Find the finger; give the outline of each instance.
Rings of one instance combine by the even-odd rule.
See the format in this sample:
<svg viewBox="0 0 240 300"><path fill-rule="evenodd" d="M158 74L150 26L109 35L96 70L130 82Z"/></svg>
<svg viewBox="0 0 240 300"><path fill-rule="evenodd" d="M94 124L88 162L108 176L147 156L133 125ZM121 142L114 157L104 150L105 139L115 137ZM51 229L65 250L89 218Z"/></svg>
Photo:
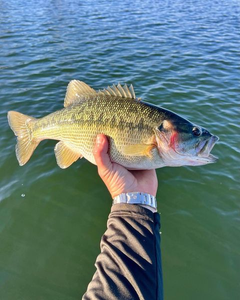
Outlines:
<svg viewBox="0 0 240 300"><path fill-rule="evenodd" d="M96 139L95 147L94 148L93 153L95 160L96 163L98 167L98 171L100 175L108 172L111 171L112 167L112 164L110 158L108 154L108 141L106 136L102 134L99 134Z"/></svg>

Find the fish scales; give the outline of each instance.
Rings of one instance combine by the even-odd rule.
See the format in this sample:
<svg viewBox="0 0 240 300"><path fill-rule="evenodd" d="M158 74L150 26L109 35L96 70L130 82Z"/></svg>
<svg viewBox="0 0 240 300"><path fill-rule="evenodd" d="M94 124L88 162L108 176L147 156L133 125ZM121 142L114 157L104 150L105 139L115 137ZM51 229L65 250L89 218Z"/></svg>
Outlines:
<svg viewBox="0 0 240 300"><path fill-rule="evenodd" d="M70 82L67 91L64 104L65 108L38 119L33 118L16 112L9 112L8 117L10 125L18 139L16 150L17 157L21 166L27 162L40 141L46 139L60 140L54 149L59 167L66 168L79 158L84 157L91 162L96 163L92 154L97 134L102 133L109 137L110 145L110 159L130 169L151 169L168 165L186 165L186 154L181 154L176 151L178 147L186 151L186 140L193 142L195 148L201 141L193 139L193 124L168 110L140 101L135 96L133 88L125 87L125 92L120 85L97 92L84 83L75 80ZM190 161L201 160L195 152ZM211 143L206 142L203 146L210 145L208 151L214 144L213 140ZM192 143L188 150L189 155L193 147Z"/></svg>
<svg viewBox="0 0 240 300"><path fill-rule="evenodd" d="M99 132L109 136L113 141L111 151L111 157L123 165L126 159L128 164L136 161L133 167L141 161L146 159L139 157L130 157L126 158L121 152L121 146L129 144L138 144L146 142L153 136L153 124L148 124L149 117L143 118L144 115L148 116L153 114L152 108L143 105L132 99L124 99L113 96L101 95L86 100L51 114L36 121L32 129L33 133L33 137L40 140L45 139L53 139L67 142L78 154L83 156L94 162L92 151L96 136Z"/></svg>
<svg viewBox="0 0 240 300"><path fill-rule="evenodd" d="M102 131L106 134L111 134L113 129L126 131L126 136L122 137L125 139L129 139L132 141L136 141L143 136L143 132L149 136L149 131L153 129L154 124L148 124L148 118L143 118L143 114L149 114L149 108L138 104L135 100L124 100L109 96L102 96L97 99L91 99L87 101L56 112L36 121L33 128L34 136L37 138L52 138L59 139L59 137L64 138L68 138L71 132L76 129L79 136L86 126L88 132ZM131 134L130 130L134 130L135 135ZM64 133L67 127L67 137ZM77 136L75 140L80 140Z"/></svg>

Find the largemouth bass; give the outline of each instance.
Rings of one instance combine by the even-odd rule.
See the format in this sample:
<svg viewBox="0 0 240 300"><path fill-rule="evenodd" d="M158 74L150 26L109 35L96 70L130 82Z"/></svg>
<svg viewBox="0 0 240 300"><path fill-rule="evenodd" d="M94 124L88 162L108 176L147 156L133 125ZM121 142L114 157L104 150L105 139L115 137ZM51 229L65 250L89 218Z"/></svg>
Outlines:
<svg viewBox="0 0 240 300"><path fill-rule="evenodd" d="M109 153L112 161L120 164L129 169L151 169L160 168L165 166L202 165L215 162L217 158L210 153L218 138L205 129L192 123L176 114L168 110L142 101L136 97L133 87L117 85L97 92L85 83L73 79L68 85L64 103L65 108L38 119L13 111L8 111L8 121L11 128L17 137L16 155L20 165L26 164L35 149L42 140L47 139L59 140L54 149L58 165L62 168L67 168L78 159L83 157L95 165L93 150L97 134L102 133L109 137Z"/></svg>

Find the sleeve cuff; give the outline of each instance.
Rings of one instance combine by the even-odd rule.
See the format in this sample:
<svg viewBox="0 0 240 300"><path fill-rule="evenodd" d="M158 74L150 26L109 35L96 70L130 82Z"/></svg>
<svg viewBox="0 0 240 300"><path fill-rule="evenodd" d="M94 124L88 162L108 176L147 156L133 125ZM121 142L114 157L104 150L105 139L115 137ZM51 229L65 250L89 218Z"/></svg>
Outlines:
<svg viewBox="0 0 240 300"><path fill-rule="evenodd" d="M158 212L154 212L154 213L148 209L139 205L130 204L120 203L121 204L116 204L112 205L111 212L109 216L109 217L120 216L127 216L135 218L149 219L151 221L155 223L156 221L160 223L160 216Z"/></svg>

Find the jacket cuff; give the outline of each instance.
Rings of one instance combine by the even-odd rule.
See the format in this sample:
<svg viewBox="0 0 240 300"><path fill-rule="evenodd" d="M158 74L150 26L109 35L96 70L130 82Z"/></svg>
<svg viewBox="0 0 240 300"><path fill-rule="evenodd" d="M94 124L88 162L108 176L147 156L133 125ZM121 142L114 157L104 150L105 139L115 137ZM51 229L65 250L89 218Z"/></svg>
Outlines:
<svg viewBox="0 0 240 300"><path fill-rule="evenodd" d="M160 224L160 216L158 212L153 213L150 210L139 205L130 204L120 203L121 204L116 204L112 205L111 212L109 216L109 218L117 216L128 217L130 217L147 220L151 221L155 223L156 222Z"/></svg>

